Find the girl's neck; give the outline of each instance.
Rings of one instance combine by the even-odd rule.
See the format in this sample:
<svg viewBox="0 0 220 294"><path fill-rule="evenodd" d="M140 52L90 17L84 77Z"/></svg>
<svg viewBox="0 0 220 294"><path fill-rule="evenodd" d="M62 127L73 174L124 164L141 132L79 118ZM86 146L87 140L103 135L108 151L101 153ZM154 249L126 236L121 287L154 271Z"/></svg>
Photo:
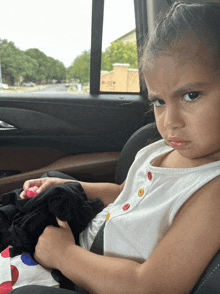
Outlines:
<svg viewBox="0 0 220 294"><path fill-rule="evenodd" d="M152 164L152 166L164 168L191 168L203 165L214 161L216 160L212 160L208 157L206 157L195 159L189 159L182 156L175 150L171 150L173 151L170 151L157 157Z"/></svg>

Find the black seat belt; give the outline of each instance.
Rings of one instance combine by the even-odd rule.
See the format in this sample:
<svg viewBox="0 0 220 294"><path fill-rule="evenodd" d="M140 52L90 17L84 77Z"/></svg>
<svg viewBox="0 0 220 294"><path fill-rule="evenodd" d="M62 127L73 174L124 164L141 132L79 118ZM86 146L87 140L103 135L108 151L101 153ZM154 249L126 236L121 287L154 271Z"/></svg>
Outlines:
<svg viewBox="0 0 220 294"><path fill-rule="evenodd" d="M102 255L104 254L103 245L103 241L104 229L106 222L104 222L98 232L96 236L90 249L90 251L97 254Z"/></svg>

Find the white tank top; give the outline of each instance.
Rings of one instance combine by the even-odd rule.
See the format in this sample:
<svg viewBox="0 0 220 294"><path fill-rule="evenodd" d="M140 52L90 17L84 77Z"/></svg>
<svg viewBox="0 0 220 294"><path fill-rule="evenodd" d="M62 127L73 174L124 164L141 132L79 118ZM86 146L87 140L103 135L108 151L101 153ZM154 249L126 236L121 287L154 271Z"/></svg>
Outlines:
<svg viewBox="0 0 220 294"><path fill-rule="evenodd" d="M138 152L134 161L128 173L124 189L115 201L107 207L92 220L87 228L80 236L80 245L89 250L94 239L101 225L106 219L106 223L104 231L104 254L108 256L123 257L141 262L147 259L172 223L177 212L187 199L200 188L211 180L220 175L220 161L210 163L200 166L192 168L163 168L151 166L151 163L160 155L168 152L174 149L164 143L163 139L142 149Z"/></svg>

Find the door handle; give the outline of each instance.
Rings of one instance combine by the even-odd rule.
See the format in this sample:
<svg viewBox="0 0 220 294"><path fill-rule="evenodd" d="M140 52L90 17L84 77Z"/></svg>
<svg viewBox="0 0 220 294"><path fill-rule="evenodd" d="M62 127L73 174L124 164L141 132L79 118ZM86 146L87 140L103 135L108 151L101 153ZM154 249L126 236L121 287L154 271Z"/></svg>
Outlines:
<svg viewBox="0 0 220 294"><path fill-rule="evenodd" d="M15 130L18 128L16 128L12 125L5 122L1 120L0 121L0 131L11 130Z"/></svg>

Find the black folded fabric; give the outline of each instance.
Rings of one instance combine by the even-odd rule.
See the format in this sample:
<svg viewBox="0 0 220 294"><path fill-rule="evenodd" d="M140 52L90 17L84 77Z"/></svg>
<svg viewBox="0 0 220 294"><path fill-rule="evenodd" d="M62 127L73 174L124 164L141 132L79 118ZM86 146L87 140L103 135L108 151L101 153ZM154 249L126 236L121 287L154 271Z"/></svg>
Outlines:
<svg viewBox="0 0 220 294"><path fill-rule="evenodd" d="M77 242L78 242L79 235L87 226L90 221L104 208L104 204L99 198L92 201L88 200L84 191L80 183L76 182L67 182L61 185L51 187L32 198L21 199L19 195L22 190L21 189L15 190L9 193L3 194L0 203L0 250L2 250L11 244L16 249L33 254L39 237L48 225L58 226L56 219L56 217L63 221L67 221Z"/></svg>

